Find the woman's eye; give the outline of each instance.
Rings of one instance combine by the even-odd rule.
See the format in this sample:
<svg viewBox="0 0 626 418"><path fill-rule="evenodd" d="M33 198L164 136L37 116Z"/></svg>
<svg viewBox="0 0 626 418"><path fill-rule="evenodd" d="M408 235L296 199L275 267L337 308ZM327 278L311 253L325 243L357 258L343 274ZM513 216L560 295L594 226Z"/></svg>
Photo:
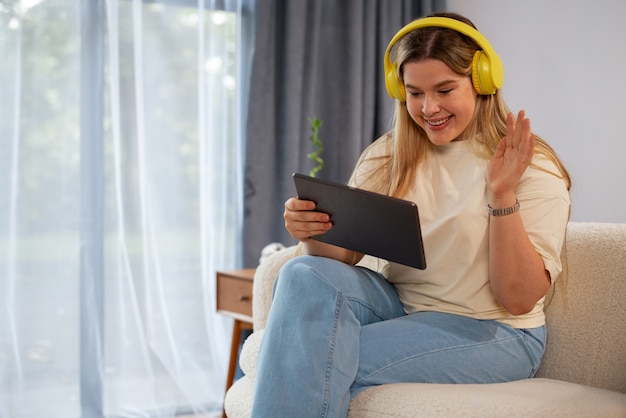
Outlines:
<svg viewBox="0 0 626 418"><path fill-rule="evenodd" d="M424 93L418 92L409 92L409 95L413 97L418 97L422 95Z"/></svg>
<svg viewBox="0 0 626 418"><path fill-rule="evenodd" d="M448 93L452 92L452 89L447 89L443 90L440 90L439 94L445 95L450 94Z"/></svg>

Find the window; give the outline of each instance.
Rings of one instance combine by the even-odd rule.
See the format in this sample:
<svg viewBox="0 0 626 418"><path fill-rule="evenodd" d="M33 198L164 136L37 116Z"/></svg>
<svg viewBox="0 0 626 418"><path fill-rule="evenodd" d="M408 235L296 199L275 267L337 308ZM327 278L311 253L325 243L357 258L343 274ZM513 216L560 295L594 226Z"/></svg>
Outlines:
<svg viewBox="0 0 626 418"><path fill-rule="evenodd" d="M1 0L0 5L0 110L0 297L5 308L0 320L0 416L20 417L65 416L169 416L186 412L203 412L221 409L227 359L229 322L215 313L215 270L238 267L240 252L242 151L240 121L239 51L241 8L235 4L230 11L188 1L76 0Z"/></svg>

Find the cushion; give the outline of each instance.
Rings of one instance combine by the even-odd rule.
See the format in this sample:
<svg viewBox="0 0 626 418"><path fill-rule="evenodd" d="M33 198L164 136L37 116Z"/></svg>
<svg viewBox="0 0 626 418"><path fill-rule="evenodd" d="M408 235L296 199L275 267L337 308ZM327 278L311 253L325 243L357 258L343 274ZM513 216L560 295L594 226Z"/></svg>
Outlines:
<svg viewBox="0 0 626 418"><path fill-rule="evenodd" d="M374 387L358 394L351 402L348 416L352 418L413 417L417 416L438 417L565 417L569 418L576 417L584 418L595 417L626 417L626 395L616 392L558 380L538 378L495 384L467 384L463 385L445 384L391 384Z"/></svg>

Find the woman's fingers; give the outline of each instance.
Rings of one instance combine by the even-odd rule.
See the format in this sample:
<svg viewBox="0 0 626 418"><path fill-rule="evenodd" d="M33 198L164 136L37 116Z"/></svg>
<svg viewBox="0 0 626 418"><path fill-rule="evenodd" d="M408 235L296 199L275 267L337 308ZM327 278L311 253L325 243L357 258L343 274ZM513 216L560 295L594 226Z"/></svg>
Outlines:
<svg viewBox="0 0 626 418"><path fill-rule="evenodd" d="M293 237L302 241L306 241L312 236L323 234L329 230L332 226L329 215L321 212L314 211L315 207L315 203L311 201L301 200L297 198L290 198L285 203L284 220L285 218L285 226L288 231Z"/></svg>
<svg viewBox="0 0 626 418"><path fill-rule="evenodd" d="M534 145L534 138L532 138L530 124L530 119L526 118L524 110L520 110L517 116L517 119L514 119L512 113L510 113L507 119L507 138L511 141L507 145L511 146L515 149L525 154L528 153L530 143Z"/></svg>

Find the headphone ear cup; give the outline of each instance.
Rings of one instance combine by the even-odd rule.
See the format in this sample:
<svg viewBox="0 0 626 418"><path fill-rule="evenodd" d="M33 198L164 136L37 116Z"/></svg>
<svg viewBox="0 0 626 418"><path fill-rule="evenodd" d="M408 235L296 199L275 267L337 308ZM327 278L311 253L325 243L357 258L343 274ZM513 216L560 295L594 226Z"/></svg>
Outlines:
<svg viewBox="0 0 626 418"><path fill-rule="evenodd" d="M489 59L483 51L479 50L474 55L472 63L472 80L474 88L480 95L491 95L495 93L498 87L493 84Z"/></svg>
<svg viewBox="0 0 626 418"><path fill-rule="evenodd" d="M390 67L386 75L386 84L387 90L389 95L398 100L402 102L406 102L406 93L403 85L397 74L398 74L397 67L397 63L393 62Z"/></svg>

